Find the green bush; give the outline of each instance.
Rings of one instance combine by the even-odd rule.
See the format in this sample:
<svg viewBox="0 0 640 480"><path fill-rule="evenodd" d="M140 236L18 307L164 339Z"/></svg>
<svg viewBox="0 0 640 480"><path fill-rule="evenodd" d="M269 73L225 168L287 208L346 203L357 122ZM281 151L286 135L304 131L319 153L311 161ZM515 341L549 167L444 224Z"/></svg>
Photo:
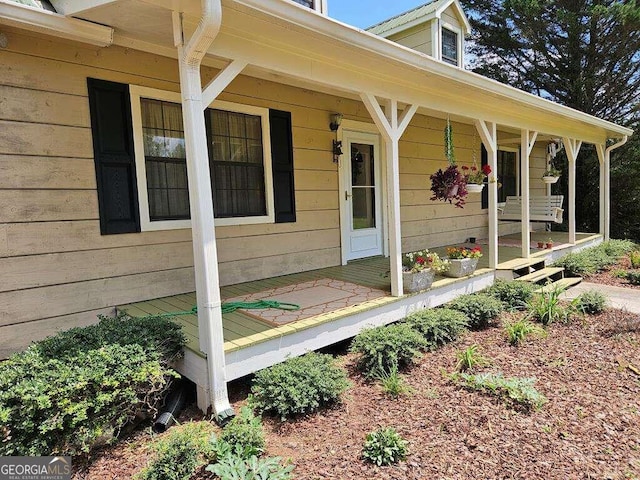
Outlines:
<svg viewBox="0 0 640 480"><path fill-rule="evenodd" d="M156 457L135 478L139 480L187 480L191 478L198 467L205 464L211 448L209 441L212 430L210 422L192 422L172 428L166 436L156 443L153 447L156 452Z"/></svg>
<svg viewBox="0 0 640 480"><path fill-rule="evenodd" d="M625 277L628 282L634 285L640 285L640 272L634 271L627 271Z"/></svg>
<svg viewBox="0 0 640 480"><path fill-rule="evenodd" d="M464 373L457 373L452 375L452 379L461 386L470 390L475 390L482 391L491 395L501 397L513 405L527 409L540 409L547 401L546 397L540 393L535 388L535 379L531 378L522 378L516 377L510 378L506 378L500 373L481 373L473 375Z"/></svg>
<svg viewBox="0 0 640 480"><path fill-rule="evenodd" d="M631 265L632 268L636 269L640 268L640 250L636 250L629 252L629 257Z"/></svg>
<svg viewBox="0 0 640 480"><path fill-rule="evenodd" d="M351 351L359 354L358 366L368 378L372 378L390 372L394 369L400 369L413 363L420 355L420 350L427 347L428 343L423 336L406 323L397 324L366 329L355 337L350 347Z"/></svg>
<svg viewBox="0 0 640 480"><path fill-rule="evenodd" d="M342 394L350 385L344 370L335 364L335 360L330 355L314 353L309 353L303 356L289 359L284 362L261 371L256 374L252 386L251 404L257 411L277 414L282 420L295 415L313 412L322 407L333 404L339 401Z"/></svg>
<svg viewBox="0 0 640 480"><path fill-rule="evenodd" d="M224 428L220 436L220 441L227 443L230 447L232 451L236 452L244 458L248 458L252 456L259 456L264 452L265 444L264 433L261 418L254 416L250 408L244 406L238 415L231 420Z"/></svg>
<svg viewBox="0 0 640 480"><path fill-rule="evenodd" d="M525 340L529 335L541 336L545 336L545 331L540 327L525 319L522 319L505 325L505 332L510 345L517 346Z"/></svg>
<svg viewBox="0 0 640 480"><path fill-rule="evenodd" d="M426 340L430 349L434 349L440 346L453 341L468 328L469 319L462 313L455 310L444 308L436 309L425 309L412 314L405 319L406 323L421 334Z"/></svg>
<svg viewBox="0 0 640 480"><path fill-rule="evenodd" d="M553 266L563 267L569 275L578 276L592 275L607 268L615 263L635 247L633 242L626 240L610 240L594 247L588 248L579 252L569 254L555 262Z"/></svg>
<svg viewBox="0 0 640 480"><path fill-rule="evenodd" d="M507 281L499 279L485 292L489 295L500 300L503 304L505 309L509 311L520 310L525 309L528 302L532 297L536 287L532 283L521 281Z"/></svg>
<svg viewBox="0 0 640 480"><path fill-rule="evenodd" d="M406 458L408 442L401 437L393 427L379 429L366 435L362 456L365 459L379 466L390 465Z"/></svg>
<svg viewBox="0 0 640 480"><path fill-rule="evenodd" d="M630 240L619 240L613 239L603 243L595 248L600 248L608 255L617 259L622 257L630 252L636 248L636 244Z"/></svg>
<svg viewBox="0 0 640 480"><path fill-rule="evenodd" d="M77 454L89 452L94 446L114 441L121 428L137 417L152 414L168 386L171 376L178 376L167 367L168 361L178 355L184 342L182 333L169 321L152 317L136 319L121 316L113 318L102 318L97 325L69 330L33 344L25 351L14 355L0 365L0 455L24 455Z"/></svg>
<svg viewBox="0 0 640 480"><path fill-rule="evenodd" d="M503 310L503 305L501 301L493 297L486 294L469 294L467 295L462 295L450 302L447 306L452 309L462 312L469 318L469 324L472 329L485 329Z"/></svg>
<svg viewBox="0 0 640 480"><path fill-rule="evenodd" d="M585 292L578 296L576 304L578 309L587 314L595 314L600 313L606 309L607 303L607 297L598 290L593 289Z"/></svg>
<svg viewBox="0 0 640 480"><path fill-rule="evenodd" d="M13 356L0 366L0 434L4 437L0 443L0 455L23 455L32 456L58 454L74 455L89 452L96 444L112 441L121 428L140 414L153 412L168 384L172 371L164 366L157 353L145 351L140 345L110 345L94 350L80 351L71 358L57 359L46 359L34 348Z"/></svg>
<svg viewBox="0 0 640 480"><path fill-rule="evenodd" d="M247 458L233 454L229 454L221 458L217 463L206 466L206 470L215 474L219 480L289 480L292 478L291 473L294 467L292 465L282 466L280 457L259 458L255 456Z"/></svg>

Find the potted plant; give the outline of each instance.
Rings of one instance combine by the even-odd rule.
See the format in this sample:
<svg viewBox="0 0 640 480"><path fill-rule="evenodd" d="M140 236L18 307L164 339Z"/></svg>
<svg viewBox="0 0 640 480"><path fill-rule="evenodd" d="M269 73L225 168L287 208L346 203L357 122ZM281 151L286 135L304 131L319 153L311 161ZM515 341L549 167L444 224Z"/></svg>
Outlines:
<svg viewBox="0 0 640 480"><path fill-rule="evenodd" d="M448 268L448 262L440 258L437 253L425 249L419 251L407 253L403 255L403 284L406 291L411 293L416 292L430 288L436 273L444 273Z"/></svg>
<svg viewBox="0 0 640 480"><path fill-rule="evenodd" d="M554 165L550 165L548 169L543 173L542 180L543 180L545 184L552 184L557 182L561 174L561 171L553 166Z"/></svg>
<svg viewBox="0 0 640 480"><path fill-rule="evenodd" d="M554 243L552 238L548 238L546 242L546 248L548 249L552 249L553 247L553 243Z"/></svg>
<svg viewBox="0 0 640 480"><path fill-rule="evenodd" d="M465 198L468 193L466 186L467 184L465 177L460 171L456 165L453 143L453 130L449 119L447 119L447 124L444 130L444 155L450 165L444 170L440 169L429 177L432 183L431 190L434 194L429 200L438 200L447 201L452 204L455 202L455 207L462 208L465 203Z"/></svg>
<svg viewBox="0 0 640 480"><path fill-rule="evenodd" d="M447 247L447 258L449 262L449 270L444 274L450 277L457 278L470 275L474 273L477 267L478 261L483 255L481 248L477 246L473 248L461 247Z"/></svg>
<svg viewBox="0 0 640 480"><path fill-rule="evenodd" d="M545 248L545 242L543 241L539 241L537 242L537 246L540 250L541 249Z"/></svg>
<svg viewBox="0 0 640 480"><path fill-rule="evenodd" d="M466 189L471 193L481 193L485 184L484 182L491 172L491 167L487 164L480 169L474 164L470 167L464 166L461 167L467 184Z"/></svg>

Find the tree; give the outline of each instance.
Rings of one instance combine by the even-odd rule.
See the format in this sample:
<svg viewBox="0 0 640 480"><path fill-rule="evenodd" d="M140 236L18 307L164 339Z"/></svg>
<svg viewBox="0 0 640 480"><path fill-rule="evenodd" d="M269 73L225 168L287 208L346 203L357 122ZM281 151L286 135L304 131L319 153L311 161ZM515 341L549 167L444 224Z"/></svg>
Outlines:
<svg viewBox="0 0 640 480"><path fill-rule="evenodd" d="M478 73L590 114L631 127L640 127L640 3L636 0L461 0L470 16L473 32L470 47L472 69ZM579 159L577 171L577 227L597 232L598 222L598 160L592 147L584 146ZM615 152L612 161L612 183L618 185L618 180L624 180L629 189L640 183L640 150L633 137L630 145ZM620 235L629 230L620 225L621 231L613 229L620 217L612 214L612 233ZM628 213L640 217L640 204ZM617 200L617 189L612 191L612 203ZM640 240L640 228L636 228L635 238ZM636 175L629 182L628 175Z"/></svg>

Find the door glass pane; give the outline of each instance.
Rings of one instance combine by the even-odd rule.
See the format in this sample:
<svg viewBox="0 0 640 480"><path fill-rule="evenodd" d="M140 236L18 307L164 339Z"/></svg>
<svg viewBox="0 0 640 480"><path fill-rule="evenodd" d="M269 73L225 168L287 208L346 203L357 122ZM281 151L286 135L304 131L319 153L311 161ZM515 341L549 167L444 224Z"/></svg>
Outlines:
<svg viewBox="0 0 640 480"><path fill-rule="evenodd" d="M352 210L353 230L356 230L376 227L375 214L375 189L372 187L354 187L352 191Z"/></svg>
<svg viewBox="0 0 640 480"><path fill-rule="evenodd" d="M351 146L351 162L352 184L354 186L374 186L375 184L373 146L371 145L353 143Z"/></svg>

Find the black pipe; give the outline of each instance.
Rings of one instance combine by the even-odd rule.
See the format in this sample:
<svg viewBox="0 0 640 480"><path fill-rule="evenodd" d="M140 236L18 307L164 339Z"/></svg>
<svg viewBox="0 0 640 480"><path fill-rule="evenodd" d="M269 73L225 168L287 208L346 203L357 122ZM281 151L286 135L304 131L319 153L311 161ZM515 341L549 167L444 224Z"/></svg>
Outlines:
<svg viewBox="0 0 640 480"><path fill-rule="evenodd" d="M182 379L175 383L169 392L165 400L163 408L154 422L153 429L156 433L161 433L166 431L176 420L180 413L185 407L191 395L190 384Z"/></svg>

